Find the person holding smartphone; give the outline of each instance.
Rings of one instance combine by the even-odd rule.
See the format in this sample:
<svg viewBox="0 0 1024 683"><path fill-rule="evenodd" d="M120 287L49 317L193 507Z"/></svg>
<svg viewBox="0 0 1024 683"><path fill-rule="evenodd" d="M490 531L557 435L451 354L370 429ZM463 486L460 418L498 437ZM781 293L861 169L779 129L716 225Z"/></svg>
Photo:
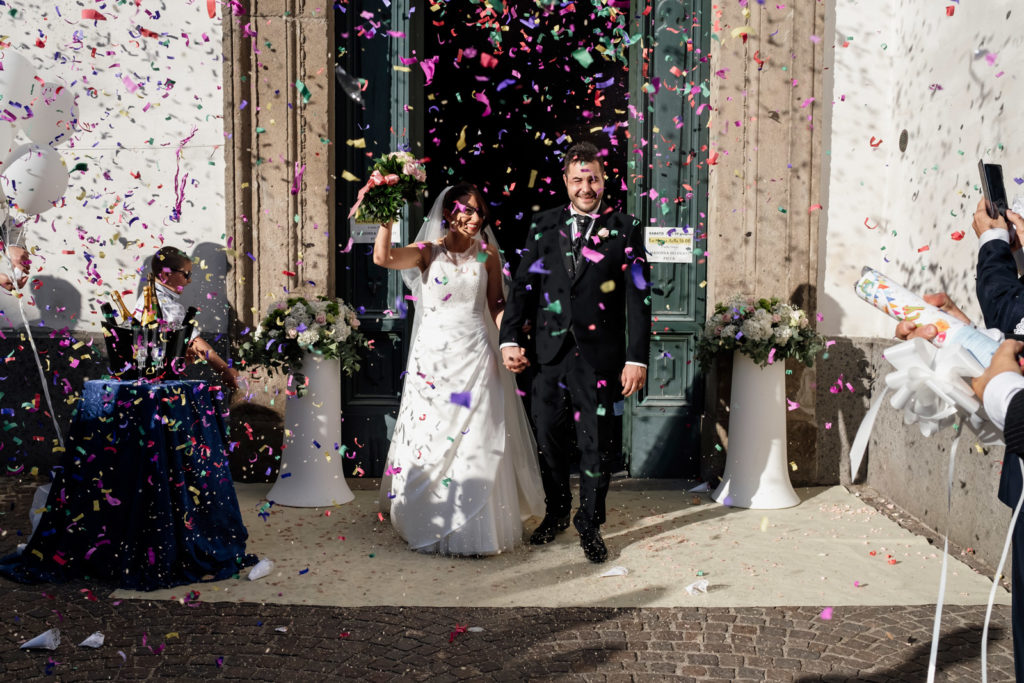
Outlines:
<svg viewBox="0 0 1024 683"><path fill-rule="evenodd" d="M1024 334L1024 280L1020 276L1013 252L1019 252L1024 241L1024 216L1008 209L1005 218L998 214L994 217L988 211L987 200L983 198L979 203L973 217L972 226L979 239L979 249L976 276L976 292L987 326L997 328L1008 334Z"/></svg>

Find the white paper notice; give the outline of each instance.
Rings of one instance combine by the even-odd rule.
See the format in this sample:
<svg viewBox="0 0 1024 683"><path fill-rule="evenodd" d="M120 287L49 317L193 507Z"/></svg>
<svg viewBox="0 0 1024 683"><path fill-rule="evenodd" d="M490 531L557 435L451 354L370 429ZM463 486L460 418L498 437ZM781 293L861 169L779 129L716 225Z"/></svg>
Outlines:
<svg viewBox="0 0 1024 683"><path fill-rule="evenodd" d="M353 217L350 221L350 236L354 243L365 243L372 244L375 242L379 227L379 224L371 224L357 223ZM400 243L401 235L401 221L396 221L392 227L392 243Z"/></svg>
<svg viewBox="0 0 1024 683"><path fill-rule="evenodd" d="M648 254L648 260L652 262L693 263L693 229L678 227L667 227L650 226L645 229L645 244Z"/></svg>

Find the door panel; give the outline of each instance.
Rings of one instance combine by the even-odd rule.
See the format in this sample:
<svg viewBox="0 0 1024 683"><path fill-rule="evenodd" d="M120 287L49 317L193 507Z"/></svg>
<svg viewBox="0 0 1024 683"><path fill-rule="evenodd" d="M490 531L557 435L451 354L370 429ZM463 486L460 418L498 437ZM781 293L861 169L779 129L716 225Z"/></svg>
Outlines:
<svg viewBox="0 0 1024 683"><path fill-rule="evenodd" d="M338 197L335 218L338 243L336 292L356 309L362 333L372 342L372 349L364 351L361 370L350 378L343 378L343 440L347 447L345 475L378 477L383 473L401 393L401 377L406 357L411 320L397 317L392 313L403 294L400 273L379 267L372 263L372 243L349 244L350 228L347 213L368 176L372 158L398 149L401 142L393 133L396 129L407 133L406 112L393 98L393 91L408 91L408 86L391 67L407 47L400 39L387 35L384 30L371 34L365 30L368 20L361 12L335 12L337 64L346 74L340 74L335 105ZM371 11L372 21L389 26L398 12L398 22L405 22L396 6L382 5ZM408 241L408 218L394 227L402 243ZM359 91L348 78L361 79L372 86ZM352 176L359 180L343 180Z"/></svg>
<svg viewBox="0 0 1024 683"><path fill-rule="evenodd" d="M694 358L695 344L705 318L705 266L702 250L706 211L707 148L706 117L698 115L709 69L706 62L707 29L699 25L699 16L709 16L707 3L666 0L646 15L640 13L641 31L648 50L631 61L631 100L646 104L643 115L630 119L632 140L647 143L633 148L637 158L631 171L641 178L631 198L630 209L646 226L672 227L695 238L692 263L652 263L652 339L647 386L630 405L625 428L630 475L637 477L666 477L697 476L699 467L699 442L703 392Z"/></svg>

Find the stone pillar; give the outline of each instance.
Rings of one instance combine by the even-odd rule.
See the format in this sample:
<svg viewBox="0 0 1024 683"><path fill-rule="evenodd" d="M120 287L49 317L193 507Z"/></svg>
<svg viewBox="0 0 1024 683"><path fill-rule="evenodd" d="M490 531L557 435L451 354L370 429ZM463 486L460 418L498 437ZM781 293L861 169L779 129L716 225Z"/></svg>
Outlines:
<svg viewBox="0 0 1024 683"><path fill-rule="evenodd" d="M231 335L237 340L245 328L254 328L272 300L295 294L306 296L335 294L334 253L334 43L332 4L302 0L244 0L236 4L244 13L224 16L224 109L227 143L226 196L227 232L231 241L232 266L228 281L228 294L237 324ZM267 465L276 466L281 440L281 416L284 410L283 377L256 383L249 401L233 407L232 441L241 442L231 459L247 463L255 451L261 458L244 472L234 469L245 478L266 472Z"/></svg>
<svg viewBox="0 0 1024 683"><path fill-rule="evenodd" d="M824 2L787 3L782 10L774 4L718 4L708 22L719 43L712 41L710 149L708 256L708 311L732 294L747 293L791 301L813 315L816 309L818 272L819 194L822 145L819 116L822 111L824 46L820 40L826 23ZM831 483L831 474L820 472L816 455L815 371L789 361L786 394L801 407L788 413L789 458L796 468L791 474L794 484ZM708 413L703 436L704 474L721 473L727 444L727 372L710 374L706 404Z"/></svg>

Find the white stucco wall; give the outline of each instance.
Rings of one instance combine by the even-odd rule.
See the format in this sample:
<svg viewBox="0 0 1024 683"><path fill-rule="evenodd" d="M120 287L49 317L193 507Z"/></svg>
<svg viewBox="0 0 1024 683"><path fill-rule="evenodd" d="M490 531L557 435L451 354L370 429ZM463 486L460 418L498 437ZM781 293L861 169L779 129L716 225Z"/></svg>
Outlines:
<svg viewBox="0 0 1024 683"><path fill-rule="evenodd" d="M974 320L982 320L973 290L977 240L969 224L980 195L977 165L979 158L1003 165L1008 196L1024 195L1024 185L1013 181L1024 177L1024 8L1012 0L993 0L983 3L936 2L932 0L837 0L834 10L835 36L834 63L829 64L834 85L830 134L825 136L828 175L827 220L823 225L824 263L819 300L823 332L830 335L892 337L893 322L858 299L851 288L863 265L871 265L919 292L948 291ZM906 151L901 154L898 144L902 129L909 135ZM956 230L966 233L960 242L950 237ZM946 6L954 6L954 15L947 17Z"/></svg>
<svg viewBox="0 0 1024 683"><path fill-rule="evenodd" d="M84 162L86 170L72 173L64 205L45 212L29 227L28 240L34 248L32 282L26 288L28 316L34 327L99 330L99 303L110 300L111 287L122 291L129 306L134 302L140 270L157 249L166 244L180 247L197 259L192 286L185 291L183 303L200 307L199 321L207 336L227 328L224 186L224 146L221 26L223 7L217 2L215 18L208 15L207 3L195 0L88 3L71 0L25 0L0 8L0 45L30 58L44 81L62 79L77 96L81 127L70 143L58 147L69 170ZM14 298L0 293L0 327L22 326ZM186 177L180 222L169 219L176 198L174 179ZM95 9L107 18L103 22L83 18L83 9ZM160 35L148 38L139 28Z"/></svg>

